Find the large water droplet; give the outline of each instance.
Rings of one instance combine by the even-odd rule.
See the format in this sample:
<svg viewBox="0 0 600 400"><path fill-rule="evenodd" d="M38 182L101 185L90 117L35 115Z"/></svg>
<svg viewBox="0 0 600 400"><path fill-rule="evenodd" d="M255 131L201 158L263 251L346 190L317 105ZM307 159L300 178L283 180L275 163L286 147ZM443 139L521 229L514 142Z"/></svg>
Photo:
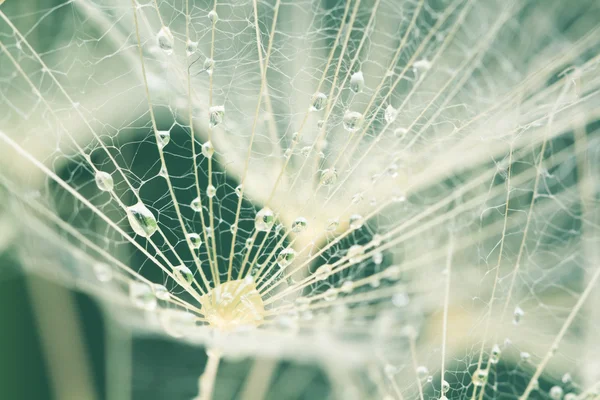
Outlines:
<svg viewBox="0 0 600 400"><path fill-rule="evenodd" d="M191 284L193 281L193 274L191 270L187 267L183 265L178 266L174 267L175 275L179 277L184 280L187 284Z"/></svg>
<svg viewBox="0 0 600 400"><path fill-rule="evenodd" d="M361 126L363 122L363 117L361 113L354 111L346 111L343 118L343 125L346 130L350 132L354 132L358 130Z"/></svg>
<svg viewBox="0 0 600 400"><path fill-rule="evenodd" d="M157 131L157 144L160 149L163 149L170 141L171 136L170 135L170 131Z"/></svg>
<svg viewBox="0 0 600 400"><path fill-rule="evenodd" d="M209 112L209 125L212 129L213 128L222 123L224 118L225 110L223 105L219 105L221 106L216 106L210 107Z"/></svg>
<svg viewBox="0 0 600 400"><path fill-rule="evenodd" d="M287 248L282 251L279 254L277 258L277 264L278 264L280 268L284 268L290 265L293 261L295 259L296 253L292 248Z"/></svg>
<svg viewBox="0 0 600 400"><path fill-rule="evenodd" d="M201 246L202 242L200 235L196 233L188 233L188 235L187 236L191 244L191 247L195 249L197 249Z"/></svg>
<svg viewBox="0 0 600 400"><path fill-rule="evenodd" d="M301 232L306 228L308 223L305 217L299 217L295 219L295 220L292 224L292 231L296 233L300 233Z"/></svg>
<svg viewBox="0 0 600 400"><path fill-rule="evenodd" d="M337 181L337 170L334 168L330 168L323 170L320 177L320 184L324 186L329 186L335 184Z"/></svg>
<svg viewBox="0 0 600 400"><path fill-rule="evenodd" d="M391 104L386 107L384 114L385 121L389 124L393 123L397 117L398 113L398 111L399 110L395 109Z"/></svg>
<svg viewBox="0 0 600 400"><path fill-rule="evenodd" d="M112 191L114 186L114 182L112 176L108 173L101 171L97 171L95 175L95 181L98 188L103 191Z"/></svg>
<svg viewBox="0 0 600 400"><path fill-rule="evenodd" d="M157 304L157 300L151 288L148 284L140 282L132 281L129 285L129 296L131 301L135 307L150 311L154 310Z"/></svg>
<svg viewBox="0 0 600 400"><path fill-rule="evenodd" d="M127 214L130 225L136 234L145 237L150 237L158 228L157 222L154 216L148 208L142 203L140 202L127 208Z"/></svg>
<svg viewBox="0 0 600 400"><path fill-rule="evenodd" d="M164 26L163 25L157 35L157 39L159 47L168 55L172 54L173 52L174 39L173 35L168 27Z"/></svg>
<svg viewBox="0 0 600 400"><path fill-rule="evenodd" d="M429 375L429 371L427 367L425 366L418 366L416 370L416 373L419 379L423 380L427 378Z"/></svg>
<svg viewBox="0 0 600 400"><path fill-rule="evenodd" d="M358 71L358 72L353 73L350 79L350 88L354 93L358 93L362 91L364 86L364 77L362 71Z"/></svg>
<svg viewBox="0 0 600 400"><path fill-rule="evenodd" d="M188 40L186 44L186 54L188 57L194 54L197 50L198 46L198 43L199 42L195 41Z"/></svg>
<svg viewBox="0 0 600 400"><path fill-rule="evenodd" d="M320 92L314 94L311 100L311 104L310 111L319 111L323 109L326 106L327 102L327 97L324 93Z"/></svg>
<svg viewBox="0 0 600 400"><path fill-rule="evenodd" d="M488 372L486 369L480 368L473 373L472 380L474 386L480 387L485 385L487 381L488 376Z"/></svg>
<svg viewBox="0 0 600 400"><path fill-rule="evenodd" d="M275 221L275 217L273 211L267 207L262 208L257 214L255 218L255 227L257 231L261 231L266 232L270 230L273 226Z"/></svg>
<svg viewBox="0 0 600 400"><path fill-rule="evenodd" d="M449 390L450 389L450 385L447 381L443 380L441 390L442 388L442 393L446 394Z"/></svg>
<svg viewBox="0 0 600 400"><path fill-rule="evenodd" d="M201 202L199 197L195 197L197 198L193 199L190 205L191 208L196 212L200 212L202 209Z"/></svg>
<svg viewBox="0 0 600 400"><path fill-rule="evenodd" d="M205 157L209 159L212 158L212 157L214 153L214 148L211 142L209 140L202 145L202 153Z"/></svg>

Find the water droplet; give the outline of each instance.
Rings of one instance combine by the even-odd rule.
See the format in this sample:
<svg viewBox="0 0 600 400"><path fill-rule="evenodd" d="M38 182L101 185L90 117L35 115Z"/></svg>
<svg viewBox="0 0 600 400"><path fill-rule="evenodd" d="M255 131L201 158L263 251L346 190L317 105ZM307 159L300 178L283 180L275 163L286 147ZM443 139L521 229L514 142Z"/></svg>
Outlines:
<svg viewBox="0 0 600 400"><path fill-rule="evenodd" d="M173 35L168 27L164 26L163 25L157 35L157 39L159 47L168 55L172 54L173 52L174 39Z"/></svg>
<svg viewBox="0 0 600 400"><path fill-rule="evenodd" d="M316 280L319 281L324 280L331 274L332 270L332 266L328 264L326 264L317 268L314 275Z"/></svg>
<svg viewBox="0 0 600 400"><path fill-rule="evenodd" d="M488 371L485 369L480 368L473 373L472 380L474 386L478 387L485 386L486 383L488 378Z"/></svg>
<svg viewBox="0 0 600 400"><path fill-rule="evenodd" d="M527 352L521 352L520 355L520 357L523 362L527 362L530 358L530 354Z"/></svg>
<svg viewBox="0 0 600 400"><path fill-rule="evenodd" d="M114 186L114 182L112 176L108 173L101 171L97 171L95 175L95 181L98 188L102 191L112 191L112 190Z"/></svg>
<svg viewBox="0 0 600 400"><path fill-rule="evenodd" d="M375 234L372 238L371 243L373 247L377 247L380 246L383 240L383 237L379 234Z"/></svg>
<svg viewBox="0 0 600 400"><path fill-rule="evenodd" d="M312 149L312 147L310 146L304 146L300 151L301 155L305 157L307 157L309 156Z"/></svg>
<svg viewBox="0 0 600 400"><path fill-rule="evenodd" d="M212 198L216 195L216 188L212 185L208 185L206 191L207 197Z"/></svg>
<svg viewBox="0 0 600 400"><path fill-rule="evenodd" d="M295 220L292 224L292 231L296 233L300 233L301 232L306 228L308 223L305 217L299 217L295 219Z"/></svg>
<svg viewBox="0 0 600 400"><path fill-rule="evenodd" d="M197 197L191 202L190 207L196 212L200 212L202 208L201 206L201 202L199 197Z"/></svg>
<svg viewBox="0 0 600 400"><path fill-rule="evenodd" d="M348 257L348 261L352 264L354 264L360 261L360 257L364 254L364 247L360 245L352 245L348 250L346 256Z"/></svg>
<svg viewBox="0 0 600 400"><path fill-rule="evenodd" d="M337 299L338 294L338 290L334 288L329 288L328 290L324 292L323 297L325 300L330 302L335 300L336 299Z"/></svg>
<svg viewBox="0 0 600 400"><path fill-rule="evenodd" d="M243 187L241 184L239 185L235 188L235 192L238 197L241 197L242 195L242 191Z"/></svg>
<svg viewBox="0 0 600 400"><path fill-rule="evenodd" d="M517 306L514 311L513 316L513 324L517 325L520 323L521 319L525 313L524 312L519 306Z"/></svg>
<svg viewBox="0 0 600 400"><path fill-rule="evenodd" d="M107 263L94 263L93 270L97 280L104 283L110 281L113 277L113 273L112 269Z"/></svg>
<svg viewBox="0 0 600 400"><path fill-rule="evenodd" d="M127 208L127 214L130 225L135 233L143 237L150 237L158 228L157 222L151 211L142 203L140 202Z"/></svg>
<svg viewBox="0 0 600 400"><path fill-rule="evenodd" d="M339 225L339 221L336 219L331 219L327 221L326 231L332 232L338 229Z"/></svg>
<svg viewBox="0 0 600 400"><path fill-rule="evenodd" d="M563 396L563 389L559 386L553 386L550 390L549 394L551 399L554 400L561 400Z"/></svg>
<svg viewBox="0 0 600 400"><path fill-rule="evenodd" d="M404 138L404 137L408 132L408 130L404 128L398 128L394 130L394 136L399 139Z"/></svg>
<svg viewBox="0 0 600 400"><path fill-rule="evenodd" d="M400 278L402 270L400 266L395 265L389 267L383 271L382 275L385 279L392 280L396 280Z"/></svg>
<svg viewBox="0 0 600 400"><path fill-rule="evenodd" d="M222 123L224 118L225 110L223 105L219 105L221 106L214 106L210 107L209 112L209 128L213 128Z"/></svg>
<svg viewBox="0 0 600 400"><path fill-rule="evenodd" d="M372 257L372 260L374 264L379 265L382 263L383 259L383 254L380 252L376 252L378 253L374 253Z"/></svg>
<svg viewBox="0 0 600 400"><path fill-rule="evenodd" d="M198 43L197 41L195 42L188 39L187 43L186 44L186 54L188 57L192 55L196 52L198 47Z"/></svg>
<svg viewBox="0 0 600 400"><path fill-rule="evenodd" d="M394 163L389 166L386 169L385 173L392 178L396 178L398 175L398 165Z"/></svg>
<svg viewBox="0 0 600 400"><path fill-rule="evenodd" d="M212 75L213 71L214 71L215 63L214 59L210 58L206 58L203 64L203 68L205 72L206 71L208 75Z"/></svg>
<svg viewBox="0 0 600 400"><path fill-rule="evenodd" d="M157 299L165 301L170 299L170 294L164 285L160 284L153 284L154 293Z"/></svg>
<svg viewBox="0 0 600 400"><path fill-rule="evenodd" d="M314 94L311 100L311 104L310 111L319 111L323 109L326 106L327 102L327 97L324 93L320 92Z"/></svg>
<svg viewBox="0 0 600 400"><path fill-rule="evenodd" d="M218 20L218 15L216 11L215 10L211 10L208 14L208 17L211 22L211 23L215 24Z"/></svg>
<svg viewBox="0 0 600 400"><path fill-rule="evenodd" d="M202 150L201 148L202 153L205 157L209 159L212 158L212 157L214 153L214 148L211 142L209 140L202 145Z"/></svg>
<svg viewBox="0 0 600 400"><path fill-rule="evenodd" d="M287 248L282 251L279 254L277 258L277 263L280 268L284 268L290 265L293 261L295 259L296 253L292 248Z"/></svg>
<svg viewBox="0 0 600 400"><path fill-rule="evenodd" d="M346 111L343 118L343 125L346 130L350 132L354 132L358 130L361 126L363 122L363 117L361 113L353 111Z"/></svg>
<svg viewBox="0 0 600 400"><path fill-rule="evenodd" d="M572 377L571 377L570 373L566 373L562 376L561 381L565 384L567 384L571 382L572 381Z"/></svg>
<svg viewBox="0 0 600 400"><path fill-rule="evenodd" d="M427 367L425 366L418 366L416 369L416 373L418 378L421 380L425 379L428 377L429 373L429 371Z"/></svg>
<svg viewBox="0 0 600 400"><path fill-rule="evenodd" d="M245 246L248 250L249 249L252 247L253 243L253 242L252 238L247 238L245 242Z"/></svg>
<svg viewBox="0 0 600 400"><path fill-rule="evenodd" d="M352 204L356 204L360 203L363 199L363 195L362 193L358 193L354 195L353 196L351 202Z"/></svg>
<svg viewBox="0 0 600 400"><path fill-rule="evenodd" d="M422 59L422 60L415 61L413 64L413 68L418 71L424 72L430 70L432 66L431 62L430 61L426 59Z"/></svg>
<svg viewBox="0 0 600 400"><path fill-rule="evenodd" d="M320 179L320 184L324 186L329 186L335 184L337 181L337 170L334 168L329 168L322 171Z"/></svg>
<svg viewBox="0 0 600 400"><path fill-rule="evenodd" d="M157 305L157 301L155 296L151 288L148 284L140 282L132 281L129 285L129 295L130 299L134 306L144 310L151 311L155 309Z"/></svg>
<svg viewBox="0 0 600 400"><path fill-rule="evenodd" d="M317 126L319 129L323 128L323 127L325 124L325 120L318 120L317 122Z"/></svg>
<svg viewBox="0 0 600 400"><path fill-rule="evenodd" d="M450 387L449 383L447 381L443 380L441 390L442 388L442 393L446 394L449 391Z"/></svg>
<svg viewBox="0 0 600 400"><path fill-rule="evenodd" d="M499 345L495 343L491 350L489 361L492 364L496 364L498 363L500 359L501 353L502 352Z"/></svg>
<svg viewBox="0 0 600 400"><path fill-rule="evenodd" d="M340 291L346 294L348 294L352 292L354 288L354 283L351 281L344 281L340 288Z"/></svg>
<svg viewBox="0 0 600 400"><path fill-rule="evenodd" d="M197 249L201 246L202 242L202 241L199 234L195 233L189 233L187 236L191 244L191 247L195 249Z"/></svg>
<svg viewBox="0 0 600 400"><path fill-rule="evenodd" d="M398 115L398 110L394 108L390 103L386 108L384 114L385 121L389 124L393 123L397 117Z"/></svg>
<svg viewBox="0 0 600 400"><path fill-rule="evenodd" d="M393 305L399 308L401 308L405 307L409 304L410 300L407 294L403 292L401 292L393 295L391 300Z"/></svg>
<svg viewBox="0 0 600 400"><path fill-rule="evenodd" d="M349 221L350 228L354 230L359 229L362 227L363 223L363 217L358 214L354 214L350 216Z"/></svg>
<svg viewBox="0 0 600 400"><path fill-rule="evenodd" d="M350 79L350 88L354 93L358 93L362 91L364 86L364 77L362 71L358 71L354 73L353 73Z"/></svg>
<svg viewBox="0 0 600 400"><path fill-rule="evenodd" d="M157 131L157 144L160 149L163 149L170 141L171 136L170 135L170 131Z"/></svg>
<svg viewBox="0 0 600 400"><path fill-rule="evenodd" d="M287 148L289 149L286 149L283 155L283 156L285 159L289 159L291 157L292 153L292 149L291 148Z"/></svg>
<svg viewBox="0 0 600 400"><path fill-rule="evenodd" d="M434 376L431 375L427 376L426 381L428 383L432 383L433 381L433 377ZM439 399L442 400L444 400L442 399L446 396L441 396L443 397Z"/></svg>
<svg viewBox="0 0 600 400"><path fill-rule="evenodd" d="M255 227L257 231L261 231L266 232L270 230L273 226L275 221L275 217L273 211L267 207L262 208L257 214L255 218Z"/></svg>
<svg viewBox="0 0 600 400"><path fill-rule="evenodd" d="M183 265L178 266L174 267L175 275L180 278L184 280L187 284L191 284L192 283L194 278L193 275L192 271L187 267Z"/></svg>

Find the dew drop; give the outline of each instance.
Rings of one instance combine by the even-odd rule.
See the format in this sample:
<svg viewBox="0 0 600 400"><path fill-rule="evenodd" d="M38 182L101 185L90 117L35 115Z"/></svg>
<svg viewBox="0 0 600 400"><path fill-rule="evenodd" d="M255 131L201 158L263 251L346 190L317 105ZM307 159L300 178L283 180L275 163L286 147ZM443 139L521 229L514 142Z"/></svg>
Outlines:
<svg viewBox="0 0 600 400"><path fill-rule="evenodd" d="M379 265L382 263L383 259L383 254L380 252L376 252L378 253L374 253L372 257L372 260L374 264Z"/></svg>
<svg viewBox="0 0 600 400"><path fill-rule="evenodd" d="M252 238L247 238L245 242L245 246L248 250L249 249L252 247L253 243L253 242Z"/></svg>
<svg viewBox="0 0 600 400"><path fill-rule="evenodd" d="M553 386L550 390L549 394L551 399L554 400L561 400L563 396L563 389L559 386Z"/></svg>
<svg viewBox="0 0 600 400"><path fill-rule="evenodd" d="M327 225L326 230L330 232L332 232L338 229L339 225L339 221L336 219L331 219L327 221Z"/></svg>
<svg viewBox="0 0 600 400"><path fill-rule="evenodd" d="M312 147L310 146L304 146L300 151L301 155L305 157L308 157L310 154Z"/></svg>
<svg viewBox="0 0 600 400"><path fill-rule="evenodd" d="M432 65L430 61L426 59L422 59L417 61L413 63L413 68L418 71L424 72L430 70L432 66Z"/></svg>
<svg viewBox="0 0 600 400"><path fill-rule="evenodd" d="M201 202L199 197L197 197L191 202L190 207L196 212L200 212L202 208L201 206Z"/></svg>
<svg viewBox="0 0 600 400"><path fill-rule="evenodd" d="M354 230L359 229L363 226L363 217L358 214L354 214L350 216L349 221L350 228Z"/></svg>
<svg viewBox="0 0 600 400"><path fill-rule="evenodd" d="M520 359L524 362L525 362L529 361L530 357L530 354L527 352L521 352L520 355Z"/></svg>
<svg viewBox="0 0 600 400"><path fill-rule="evenodd" d="M498 344L494 344L491 350L489 361L492 364L496 364L499 362L500 358L502 352L500 347Z"/></svg>
<svg viewBox="0 0 600 400"><path fill-rule="evenodd" d="M98 262L100 263L95 263L93 267L93 271L95 275L97 280L104 283L107 282L111 281L113 277L113 273L112 269L108 264Z"/></svg>
<svg viewBox="0 0 600 400"><path fill-rule="evenodd" d="M338 290L334 288L330 288L324 292L323 297L325 300L326 301L330 302L335 300L338 296Z"/></svg>
<svg viewBox="0 0 600 400"><path fill-rule="evenodd" d="M292 224L292 231L295 233L299 233L305 230L308 224L306 218L302 217L297 217Z"/></svg>
<svg viewBox="0 0 600 400"><path fill-rule="evenodd" d="M199 234L195 233L189 233L187 236L191 244L191 247L195 249L197 249L201 246L202 242L202 241Z"/></svg>
<svg viewBox="0 0 600 400"><path fill-rule="evenodd" d="M570 373L566 373L562 376L561 381L565 384L567 384L571 382L572 381L572 377L571 377Z"/></svg>
<svg viewBox="0 0 600 400"><path fill-rule="evenodd" d="M206 191L207 197L212 198L216 195L216 188L212 185L208 185Z"/></svg>
<svg viewBox="0 0 600 400"><path fill-rule="evenodd" d="M154 293L157 299L165 301L170 299L170 294L164 285L160 284L153 284Z"/></svg>
<svg viewBox="0 0 600 400"><path fill-rule="evenodd" d="M266 232L270 230L273 226L275 221L275 217L273 211L267 207L262 208L257 214L255 218L255 227L257 231L261 231Z"/></svg>
<svg viewBox="0 0 600 400"><path fill-rule="evenodd" d="M212 74L214 70L215 63L214 59L210 58L206 58L203 64L203 68L205 72L206 71L208 75L212 75Z"/></svg>
<svg viewBox="0 0 600 400"><path fill-rule="evenodd" d="M325 120L318 120L317 125L317 126L319 129L323 128L323 127L325 124Z"/></svg>
<svg viewBox="0 0 600 400"><path fill-rule="evenodd" d="M442 386L441 388L443 393L445 394L449 391L450 387L449 383L447 381L443 380L442 382Z"/></svg>
<svg viewBox="0 0 600 400"><path fill-rule="evenodd" d="M474 374L473 373L472 381L474 385L474 386L479 387L485 386L486 383L488 378L488 371L485 369L479 368L481 369L476 370Z"/></svg>
<svg viewBox="0 0 600 400"><path fill-rule="evenodd" d="M163 25L157 35L157 39L159 47L168 55L172 54L173 52L174 39L173 35L168 27L164 26Z"/></svg>
<svg viewBox="0 0 600 400"><path fill-rule="evenodd" d="M183 265L178 266L174 267L175 275L184 280L187 284L191 284L193 281L193 274L191 270L187 267Z"/></svg>
<svg viewBox="0 0 600 400"><path fill-rule="evenodd" d="M361 202L362 202L363 198L363 194L362 193L358 193L354 195L353 196L351 202L353 204L357 204Z"/></svg>
<svg viewBox="0 0 600 400"><path fill-rule="evenodd" d="M241 197L242 195L242 191L243 187L241 184L239 185L235 188L235 192L238 197Z"/></svg>
<svg viewBox="0 0 600 400"><path fill-rule="evenodd" d="M427 367L425 366L418 366L416 370L416 373L419 379L422 380L426 379L429 375L429 371Z"/></svg>
<svg viewBox="0 0 600 400"><path fill-rule="evenodd" d="M149 209L142 203L138 201L138 203L127 208L127 214L130 225L136 234L146 238L151 236L158 229L158 225L156 219Z"/></svg>
<svg viewBox="0 0 600 400"><path fill-rule="evenodd" d="M277 258L277 263L280 268L284 268L290 265L293 261L295 259L296 253L292 248L286 248L280 252Z"/></svg>
<svg viewBox="0 0 600 400"><path fill-rule="evenodd" d="M334 168L328 168L324 170L323 170L321 174L320 180L320 184L324 186L330 186L336 183L338 175L337 174L337 170Z"/></svg>
<svg viewBox="0 0 600 400"><path fill-rule="evenodd" d="M211 142L209 140L202 145L202 150L201 148L202 153L205 157L209 159L212 158L212 157L214 153L214 148Z"/></svg>
<svg viewBox="0 0 600 400"><path fill-rule="evenodd" d="M401 308L405 307L409 304L410 300L407 294L403 292L401 292L393 295L391 300L393 305L399 308Z"/></svg>
<svg viewBox="0 0 600 400"><path fill-rule="evenodd" d="M353 111L346 111L343 118L343 125L346 130L350 132L355 132L359 130L363 122L363 117L361 113Z"/></svg>
<svg viewBox="0 0 600 400"><path fill-rule="evenodd" d="M112 176L108 173L101 171L97 171L95 175L95 181L98 188L102 191L112 191L114 186L114 182Z"/></svg>
<svg viewBox="0 0 600 400"><path fill-rule="evenodd" d="M289 149L286 149L283 156L285 159L289 159L291 157L292 153L292 149L291 148L287 148Z"/></svg>
<svg viewBox="0 0 600 400"><path fill-rule="evenodd" d="M157 305L157 300L150 286L145 283L133 281L129 285L129 296L132 303L135 307L149 311L151 311L155 309Z"/></svg>
<svg viewBox="0 0 600 400"><path fill-rule="evenodd" d="M340 290L342 293L349 294L353 291L354 287L354 283L351 281L346 281L341 285Z"/></svg>
<svg viewBox="0 0 600 400"><path fill-rule="evenodd" d="M332 271L332 266L328 264L326 264L317 268L314 275L316 280L319 281L325 280L331 273Z"/></svg>
<svg viewBox="0 0 600 400"><path fill-rule="evenodd" d="M327 102L327 97L324 93L320 92L314 94L311 100L311 104L310 111L319 111L323 109L326 106Z"/></svg>
<svg viewBox="0 0 600 400"><path fill-rule="evenodd" d="M213 128L222 123L224 118L225 110L223 105L219 105L221 106L214 106L210 107L209 112L209 128Z"/></svg>
<svg viewBox="0 0 600 400"><path fill-rule="evenodd" d="M354 264L360 261L360 257L364 254L364 247L360 245L352 245L348 250L346 256L347 254L348 259L351 264Z"/></svg>
<svg viewBox="0 0 600 400"><path fill-rule="evenodd" d="M394 135L395 137L400 139L405 137L405 136L408 132L408 130L404 128L398 128L394 130Z"/></svg>
<svg viewBox="0 0 600 400"><path fill-rule="evenodd" d="M211 22L211 23L215 24L218 20L218 15L216 11L215 10L211 10L208 14L208 17Z"/></svg>
<svg viewBox="0 0 600 400"><path fill-rule="evenodd" d="M350 79L350 88L354 93L358 93L362 91L364 87L364 77L362 71L358 71L354 73L353 73Z"/></svg>
<svg viewBox="0 0 600 400"><path fill-rule="evenodd" d="M394 108L390 103L386 108L384 114L385 121L389 124L393 123L396 119L398 115L398 110Z"/></svg>
<svg viewBox="0 0 600 400"><path fill-rule="evenodd" d="M513 324L518 325L520 322L525 313L524 312L519 306L517 306L514 311L513 316Z"/></svg>
<svg viewBox="0 0 600 400"><path fill-rule="evenodd" d="M198 43L197 41L195 42L188 39L187 43L186 44L186 54L188 57L192 55L196 52L198 47Z"/></svg>
<svg viewBox="0 0 600 400"><path fill-rule="evenodd" d="M392 178L397 178L398 176L398 165L394 163L392 164L386 168L385 173Z"/></svg>
<svg viewBox="0 0 600 400"><path fill-rule="evenodd" d="M171 138L170 131L157 131L157 144L160 149L162 149L169 143Z"/></svg>

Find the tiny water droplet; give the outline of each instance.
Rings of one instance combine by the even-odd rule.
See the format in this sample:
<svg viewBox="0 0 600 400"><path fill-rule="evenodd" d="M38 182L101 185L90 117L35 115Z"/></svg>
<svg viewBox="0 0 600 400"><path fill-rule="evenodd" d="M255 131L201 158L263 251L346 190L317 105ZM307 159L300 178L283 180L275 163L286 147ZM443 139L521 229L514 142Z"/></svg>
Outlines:
<svg viewBox="0 0 600 400"><path fill-rule="evenodd" d="M360 245L353 245L348 249L347 253L348 261L352 264L354 264L360 261L360 257L364 254L364 247Z"/></svg>
<svg viewBox="0 0 600 400"><path fill-rule="evenodd" d="M202 150L201 148L202 153L205 157L209 159L212 158L212 157L214 153L214 148L211 142L212 141L206 141L202 146Z"/></svg>
<svg viewBox="0 0 600 400"><path fill-rule="evenodd" d="M301 232L306 228L308 223L305 217L299 217L295 219L295 220L292 224L292 231L296 233L300 233Z"/></svg>
<svg viewBox="0 0 600 400"><path fill-rule="evenodd" d="M523 362L527 362L530 358L530 354L527 352L521 352L520 355L520 357Z"/></svg>
<svg viewBox="0 0 600 400"><path fill-rule="evenodd" d="M292 153L292 149L291 148L287 148L289 149L286 149L283 155L283 156L285 159L289 159L291 157Z"/></svg>
<svg viewBox="0 0 600 400"><path fill-rule="evenodd" d="M336 219L331 219L327 221L327 225L326 230L330 232L337 230L339 226L339 221Z"/></svg>
<svg viewBox="0 0 600 400"><path fill-rule="evenodd" d="M252 238L247 238L245 242L245 246L248 250L249 249L252 247L253 243L253 242Z"/></svg>
<svg viewBox="0 0 600 400"><path fill-rule="evenodd" d="M196 233L188 233L188 235L187 236L191 244L191 247L195 249L197 249L201 246L202 242L200 235Z"/></svg>
<svg viewBox="0 0 600 400"><path fill-rule="evenodd" d="M385 173L392 178L394 178L398 177L398 165L394 163L389 166L386 169Z"/></svg>
<svg viewBox="0 0 600 400"><path fill-rule="evenodd" d="M324 93L320 92L314 94L311 100L311 104L310 111L319 111L323 109L326 106L327 102L327 97Z"/></svg>
<svg viewBox="0 0 600 400"><path fill-rule="evenodd" d="M206 71L208 75L212 75L213 71L214 71L215 63L214 59L210 58L206 58L203 64L203 68L205 72Z"/></svg>
<svg viewBox="0 0 600 400"><path fill-rule="evenodd" d="M398 110L394 108L390 103L386 108L384 114L385 121L389 124L393 123L397 117L398 115Z"/></svg>
<svg viewBox="0 0 600 400"><path fill-rule="evenodd" d="M406 307L409 303L410 299L406 293L402 292L393 295L391 300L393 305L400 308Z"/></svg>
<svg viewBox="0 0 600 400"><path fill-rule="evenodd" d="M413 68L416 70L421 72L425 72L431 69L432 65L430 61L426 59L420 59L422 60L415 61L413 64Z"/></svg>
<svg viewBox="0 0 600 400"><path fill-rule="evenodd" d="M98 188L102 191L112 191L114 186L114 182L112 176L108 173L101 171L97 171L95 175L95 181Z"/></svg>
<svg viewBox="0 0 600 400"><path fill-rule="evenodd" d="M261 231L266 232L270 230L273 226L275 221L275 217L273 211L267 207L262 208L257 214L255 218L255 227L257 231Z"/></svg>
<svg viewBox="0 0 600 400"><path fill-rule="evenodd" d="M188 57L194 54L197 50L198 46L198 42L196 41L192 41L188 39L187 43L186 44L186 54Z"/></svg>
<svg viewBox="0 0 600 400"><path fill-rule="evenodd" d="M239 185L235 188L235 192L238 197L241 197L242 195L242 190L243 186L241 184Z"/></svg>
<svg viewBox="0 0 600 400"><path fill-rule="evenodd" d="M489 361L492 364L496 364L499 362L500 358L502 352L500 347L498 344L494 344L491 351Z"/></svg>
<svg viewBox="0 0 600 400"><path fill-rule="evenodd" d="M340 290L343 293L348 294L352 292L354 288L354 283L351 281L346 281L341 285Z"/></svg>
<svg viewBox="0 0 600 400"><path fill-rule="evenodd" d="M350 132L354 132L360 129L363 122L363 117L361 113L353 111L346 111L343 118L343 125L346 130Z"/></svg>
<svg viewBox="0 0 600 400"><path fill-rule="evenodd" d="M362 91L364 86L364 77L362 71L358 71L354 73L353 73L350 79L350 88L354 93L358 93Z"/></svg>
<svg viewBox="0 0 600 400"><path fill-rule="evenodd" d="M550 393L550 398L553 400L561 400L563 396L563 389L559 386L553 386L550 390L549 395Z"/></svg>
<svg viewBox="0 0 600 400"><path fill-rule="evenodd" d="M219 105L221 106L214 106L210 107L209 112L209 128L213 128L222 123L224 118L225 110L224 105Z"/></svg>
<svg viewBox="0 0 600 400"><path fill-rule="evenodd" d="M169 55L173 53L174 39L173 35L168 27L162 26L160 30L157 35L157 39L159 47L165 52L165 54Z"/></svg>
<svg viewBox="0 0 600 400"><path fill-rule="evenodd" d="M300 151L301 155L305 157L307 157L309 156L312 149L312 147L310 146L304 146Z"/></svg>
<svg viewBox="0 0 600 400"><path fill-rule="evenodd" d="M328 264L326 264L317 268L314 275L316 280L319 281L324 280L331 274L332 270L332 266Z"/></svg>
<svg viewBox="0 0 600 400"><path fill-rule="evenodd" d="M561 381L565 384L567 384L571 382L572 381L572 377L571 377L570 373L566 373L562 376Z"/></svg>
<svg viewBox="0 0 600 400"><path fill-rule="evenodd" d="M200 199L199 197L195 197L197 198L193 199L190 205L191 208L196 212L200 212L202 208Z"/></svg>
<svg viewBox="0 0 600 400"><path fill-rule="evenodd" d="M174 267L175 275L179 277L184 280L187 284L191 284L193 281L193 274L191 270L187 267L183 265L178 266Z"/></svg>
<svg viewBox="0 0 600 400"><path fill-rule="evenodd" d="M171 138L170 133L170 131L157 131L157 144L160 149L162 149L169 143Z"/></svg>
<svg viewBox="0 0 600 400"><path fill-rule="evenodd" d="M329 288L328 290L324 292L324 299L329 302L334 301L338 296L338 290L334 288Z"/></svg>
<svg viewBox="0 0 600 400"><path fill-rule="evenodd" d="M517 306L514 311L513 316L513 324L518 325L520 322L525 313L524 312L519 306Z"/></svg>
<svg viewBox="0 0 600 400"><path fill-rule="evenodd" d="M401 139L405 137L408 132L408 130L404 128L398 128L394 130L394 136L397 138Z"/></svg>
<svg viewBox="0 0 600 400"><path fill-rule="evenodd" d="M447 381L443 380L441 390L442 388L442 393L446 394L449 390L450 389L450 385Z"/></svg>
<svg viewBox="0 0 600 400"><path fill-rule="evenodd" d="M97 280L104 283L107 282L111 281L113 277L113 273L112 269L107 263L94 263L93 270Z"/></svg>
<svg viewBox="0 0 600 400"><path fill-rule="evenodd" d="M363 226L363 217L358 214L354 214L350 216L349 221L350 228L354 230L359 229Z"/></svg>
<svg viewBox="0 0 600 400"><path fill-rule="evenodd" d="M323 128L324 124L325 124L325 120L318 120L317 122L317 126L319 129Z"/></svg>
<svg viewBox="0 0 600 400"><path fill-rule="evenodd" d="M372 257L372 260L374 264L379 265L382 263L383 259L383 254L380 252L376 252L378 253L374 253Z"/></svg>
<svg viewBox="0 0 600 400"><path fill-rule="evenodd" d="M129 296L131 301L135 307L149 311L151 311L155 309L157 305L157 300L151 288L148 284L140 282L132 281L129 285Z"/></svg>
<svg viewBox="0 0 600 400"><path fill-rule="evenodd" d="M419 379L421 380L426 379L429 375L429 371L427 367L425 366L418 366L416 370L416 373Z"/></svg>
<svg viewBox="0 0 600 400"><path fill-rule="evenodd" d="M279 254L277 258L277 263L280 268L284 268L290 265L293 261L295 259L296 253L292 248L287 248L282 251Z"/></svg>
<svg viewBox="0 0 600 400"><path fill-rule="evenodd" d="M156 298L164 301L169 300L170 296L170 294L164 285L160 284L154 284L153 287Z"/></svg>
<svg viewBox="0 0 600 400"><path fill-rule="evenodd" d="M363 194L362 193L358 193L354 195L353 194L352 201L351 199L352 204L357 204L361 202L362 202L363 198Z"/></svg>
<svg viewBox="0 0 600 400"><path fill-rule="evenodd" d="M322 171L320 179L320 184L324 186L329 186L335 184L337 181L337 170L334 168L329 168Z"/></svg>
<svg viewBox="0 0 600 400"><path fill-rule="evenodd" d="M127 208L127 214L130 225L136 234L146 238L152 236L158 228L157 222L154 216L148 208L142 203L140 202Z"/></svg>
<svg viewBox="0 0 600 400"><path fill-rule="evenodd" d="M206 191L207 197L212 198L216 195L216 188L212 185L208 185Z"/></svg>
<svg viewBox="0 0 600 400"><path fill-rule="evenodd" d="M474 386L479 387L485 386L486 383L488 378L488 372L486 369L480 368L473 373L472 380Z"/></svg>
<svg viewBox="0 0 600 400"><path fill-rule="evenodd" d="M208 14L208 17L211 22L211 23L215 24L218 20L218 15L216 11L215 10L211 10Z"/></svg>

